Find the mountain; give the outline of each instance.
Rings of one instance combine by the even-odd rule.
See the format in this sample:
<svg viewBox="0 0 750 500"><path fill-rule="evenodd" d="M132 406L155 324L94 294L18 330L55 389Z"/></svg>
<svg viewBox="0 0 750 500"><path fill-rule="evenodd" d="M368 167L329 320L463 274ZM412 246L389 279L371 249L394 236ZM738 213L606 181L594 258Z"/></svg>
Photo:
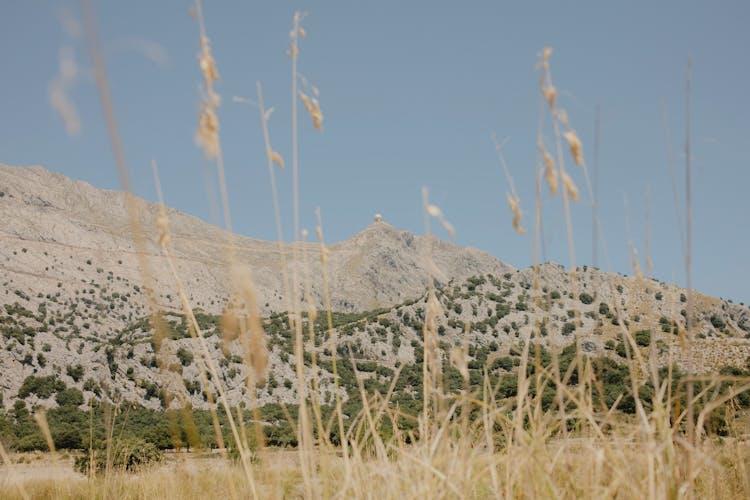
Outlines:
<svg viewBox="0 0 750 500"><path fill-rule="evenodd" d="M17 289L29 289L44 295L58 291L58 282L66 291L83 283L109 284L112 291L126 294L133 285L143 285L123 192L96 189L87 183L73 180L39 167L22 168L0 165L0 214L4 223L0 230L3 247L0 254L0 270ZM347 241L330 245L328 263L332 309L342 311L358 311L391 305L418 295L423 291L429 275L423 256L429 251L437 266L448 279L464 279L475 274L502 273L512 268L487 253L399 230L384 222L375 222ZM228 294L230 259L227 233L222 229L173 209L168 209L171 251L176 260L179 274L191 296L192 304L211 312L219 312ZM278 243L233 235L236 262L251 269L260 305L266 313L286 308ZM146 234L146 250L159 306L166 308L179 308L174 281L156 243L158 205L135 199L140 223ZM301 276L305 276L305 256L308 260L312 295L319 308L323 303L319 244L299 244L296 260L290 244L285 247L287 265ZM143 305L139 297L133 297L136 304Z"/></svg>
<svg viewBox="0 0 750 500"><path fill-rule="evenodd" d="M416 367L424 353L422 329L427 309L429 276L433 276L438 307L437 325L446 367L449 363L449 352L469 335L470 371L477 376L488 361L497 376L513 370L522 344L538 334L545 349L563 348L579 338L584 352L624 363L623 332L634 335L643 358L662 366L673 362L701 373L716 371L724 366L745 367L750 353L750 308L695 293L693 316L695 341L690 350L685 350L686 291L651 279L620 276L583 265L573 274L556 263L518 270L481 251L402 231L378 219L350 239L327 246L327 263L338 355L360 361L371 384L386 384L396 366ZM0 165L0 334L0 388L6 408L18 397L33 405L55 406L54 395L64 387L80 389L86 398L107 398L159 408L164 390L197 407L206 407L205 383L200 376L196 343L190 335L167 259L158 251L157 205L135 198L139 224L144 227L150 286L169 331L157 358L139 259L132 237L124 192L101 190L39 167L20 168ZM285 311L287 300L278 244L232 234L174 209L167 209L171 255L209 346L231 403L296 401L293 343ZM244 383L247 358L239 341L224 340L219 316L230 298L233 262L251 272L270 352L268 377L252 399ZM323 310L325 301L319 243L283 247L288 270L308 280L313 309ZM315 320L315 344L307 339L306 350L319 356L317 369L306 355L306 375L318 375L325 401L334 398L325 314ZM347 396L357 389L352 371L341 387ZM403 397L415 389L407 385L398 389ZM216 379L207 383L215 391Z"/></svg>

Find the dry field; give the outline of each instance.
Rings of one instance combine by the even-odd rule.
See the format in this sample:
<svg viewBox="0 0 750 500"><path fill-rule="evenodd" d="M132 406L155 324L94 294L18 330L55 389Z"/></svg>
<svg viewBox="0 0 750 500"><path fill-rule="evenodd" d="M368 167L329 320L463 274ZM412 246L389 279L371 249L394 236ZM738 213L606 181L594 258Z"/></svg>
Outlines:
<svg viewBox="0 0 750 500"><path fill-rule="evenodd" d="M265 450L261 462L251 467L255 483L249 484L241 466L215 454L173 453L161 464L134 474L121 472L91 480L71 470L71 458L42 455L17 455L12 459L22 462L2 467L0 491L1 498L158 498L173 499L196 498L301 498L306 496L348 498L486 498L490 497L547 498L747 498L750 487L750 443L730 440L722 443L705 443L695 454L695 481L691 484L680 480L682 463L664 468L664 463L655 463L653 450L644 449L638 442L613 439L604 442L588 438L568 438L537 447L532 443L501 453L489 453L485 450L456 443L439 447L436 455L421 446L394 451L394 458L371 457L345 461L340 453L315 450L313 458L315 475L308 482L303 478L299 453L288 450Z"/></svg>

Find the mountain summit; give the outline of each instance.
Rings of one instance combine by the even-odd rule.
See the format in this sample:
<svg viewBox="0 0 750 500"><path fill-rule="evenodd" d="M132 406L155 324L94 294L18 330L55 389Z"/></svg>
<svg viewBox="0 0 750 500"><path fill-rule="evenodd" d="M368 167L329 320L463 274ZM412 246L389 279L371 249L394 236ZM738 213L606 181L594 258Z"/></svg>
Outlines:
<svg viewBox="0 0 750 500"><path fill-rule="evenodd" d="M14 288L47 295L80 283L105 283L110 275L116 277L112 285L120 293L127 292L125 284L143 286L123 192L98 189L85 182L73 180L40 167L13 167L0 164L0 217L4 222L0 230L0 269ZM487 253L399 230L377 218L369 226L349 240L329 245L327 262L332 308L338 311L362 311L391 305L420 295L431 275L443 280L462 280L477 274L501 274L512 268ZM191 296L192 304L211 312L219 312L227 297L230 270L227 231L174 209L168 209L171 251L176 260L179 274ZM237 264L248 267L252 273L260 306L266 312L286 309L285 289L278 243L233 235ZM157 297L164 308L179 308L174 281L156 243L158 205L136 198L140 223L146 235L146 252ZM297 253L288 242L284 247L286 263L304 280L309 280L312 296L319 308L324 304L319 243L299 244Z"/></svg>
<svg viewBox="0 0 750 500"><path fill-rule="evenodd" d="M487 361L495 376L512 370L520 348L531 339L552 350L578 345L588 354L623 364L628 352L623 339L631 334L642 359L663 367L671 363L703 373L746 366L750 349L750 308L695 293L691 316L695 339L689 352L683 348L688 315L685 290L652 279L624 277L582 265L572 273L555 263L518 271L484 252L394 228L378 216L362 231L346 241L326 246L326 260L335 337L321 315L313 322L314 340L305 339L305 354L319 354L320 389L330 401L335 388L329 364L332 354L326 339L338 337L337 355L356 358L387 387L387 375L401 365L407 373L418 374L428 310L432 311L441 349L469 344L469 371L476 380ZM71 386L88 398L134 402L155 408L167 404L167 392L199 408L208 405L196 358L196 349L168 263L157 244L157 205L136 198L137 217L145 233L145 258L151 271L148 281L168 331L158 342L153 331L141 262L132 239L125 193L98 189L39 167L21 168L0 165L0 323L0 393L8 393L2 404L11 405L13 397L25 398L33 405L54 406L53 393ZM292 384L295 355L287 310L290 299L285 277L298 276L298 296L315 302L304 306L323 310L325 283L319 243L283 244L283 261L277 243L237 236L173 209L167 209L170 232L170 253L212 357L220 367L230 405L297 401ZM251 399L244 382L247 369L240 343L218 316L229 301L234 272L229 260L252 273L268 346L268 378ZM341 379L347 395L358 391L354 376ZM430 280L437 286L430 300L425 292ZM411 398L412 388L400 387L400 397ZM306 377L317 370L305 360ZM215 380L208 387L215 393Z"/></svg>

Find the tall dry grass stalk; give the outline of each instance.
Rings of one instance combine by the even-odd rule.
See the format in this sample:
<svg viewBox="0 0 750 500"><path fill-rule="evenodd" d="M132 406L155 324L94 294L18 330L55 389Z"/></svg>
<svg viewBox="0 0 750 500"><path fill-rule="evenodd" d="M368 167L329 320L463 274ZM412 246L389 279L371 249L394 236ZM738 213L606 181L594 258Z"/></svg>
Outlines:
<svg viewBox="0 0 750 500"><path fill-rule="evenodd" d="M506 163L503 151L503 144L497 140L495 134L492 134L492 139L495 146L497 157L510 188L510 192L506 192L506 198L512 214L512 224L515 231L520 234L526 234L526 229L521 226L522 211L520 207L520 199L516 191L514 182Z"/></svg>
<svg viewBox="0 0 750 500"><path fill-rule="evenodd" d="M153 292L154 288L152 277L151 265L147 256L145 234L141 221L138 204L132 193L129 171L125 159L124 150L119 134L115 112L107 79L105 65L97 30L94 11L90 0L84 0L83 7L85 34L106 123L109 139L124 195L124 199L142 280L149 310L151 324L153 325L155 345L161 345L161 340L167 336L166 328L160 314L160 310ZM107 439L107 465L106 470L108 476L111 471L112 435L111 422L105 418L105 422L108 426ZM161 367L165 366L157 349L157 356ZM111 407L105 404L105 410ZM171 399L168 393L166 399Z"/></svg>
<svg viewBox="0 0 750 500"><path fill-rule="evenodd" d="M152 291L150 266L146 257L144 235L135 201L130 193L130 181L118 130L103 61L100 51L93 10L89 2L84 2L85 23L94 70L106 118L111 143L123 187L126 192L126 203L131 223L131 228L152 313L152 323L155 329L156 345L160 338L164 338L165 333ZM198 134L199 141L204 148L207 157L215 158L219 175L225 219L229 241L230 262L234 262L231 224L220 144L218 138L218 119L215 112L219 102L218 96L213 90L213 83L218 77L206 36L200 0L196 1L196 9L200 30L200 39L201 51L199 60L206 84L207 99L202 110ZM239 436L215 366L204 338L190 307L167 247L169 240L163 212L159 221L160 229L159 243L168 261L177 285L183 307L192 325L191 334L195 333L200 342L205 362L215 379L224 406L249 484L254 485L248 450ZM107 477L111 475L112 426L108 426L107 436ZM208 386L204 371L202 371L204 382ZM218 423L214 415L215 426L218 431Z"/></svg>
<svg viewBox="0 0 750 500"><path fill-rule="evenodd" d="M216 364L204 335L195 317L184 287L168 248L169 237L167 216L162 210L159 240L162 252L167 261L175 283L183 310L189 323L189 332L194 341L198 341L198 348L193 350L199 354L199 368L204 386L210 395L210 389L207 373L210 373L228 420L233 438L254 497L257 498L254 475L251 465L251 459L248 441L240 437L242 419L239 426L236 424ZM247 383L250 394L254 394L256 383L264 377L267 361L264 334L261 327L253 292L250 286L249 276L246 276L238 282L244 283L243 296L248 313L247 317L232 316L232 310L226 313L224 319L225 330L230 333L234 332L240 337L245 356L244 360L248 368ZM223 441L214 407L212 403L212 415L218 443ZM154 168L155 180L160 198L160 207L164 207L161 197L161 190L156 168Z"/></svg>
<svg viewBox="0 0 750 500"><path fill-rule="evenodd" d="M592 199L592 265L598 268L599 237L598 233L599 193L600 152L600 133L601 129L600 118L600 108L598 104L595 109L594 138L594 177Z"/></svg>
<svg viewBox="0 0 750 500"><path fill-rule="evenodd" d="M685 97L686 102L685 159L685 201L686 205L685 260L687 299L686 309L687 313L686 323L687 337L687 343L686 348L689 362L687 367L688 375L692 375L693 371L691 351L693 347L693 317L692 264L692 200L691 177L691 90L692 66L691 59L687 62ZM692 378L687 381L687 438L689 444L687 466L687 475L692 476L693 463L691 450L696 444L694 397L695 387Z"/></svg>

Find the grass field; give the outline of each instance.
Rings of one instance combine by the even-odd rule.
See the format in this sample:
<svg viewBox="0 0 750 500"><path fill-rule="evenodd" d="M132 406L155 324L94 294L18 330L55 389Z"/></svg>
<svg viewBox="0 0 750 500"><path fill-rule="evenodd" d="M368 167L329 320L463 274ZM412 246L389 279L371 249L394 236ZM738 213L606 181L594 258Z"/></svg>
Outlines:
<svg viewBox="0 0 750 500"><path fill-rule="evenodd" d="M540 446L530 443L496 454L481 446L447 442L434 452L421 446L408 447L393 451L393 457L345 460L339 452L313 451L316 472L307 485L300 468L300 455L294 450L265 449L262 464L253 465L255 484L251 488L241 467L218 454L172 453L159 465L136 474L121 472L92 479L72 471L72 457L52 457L48 454L17 455L12 459L21 462L6 469L0 491L4 498L237 498L246 498L257 494L261 498L299 498L311 494L316 497L402 498L481 498L492 497L533 498L678 498L692 496L699 498L746 498L750 487L748 483L748 464L750 460L750 443L728 440L720 443L707 442L694 452L696 476L691 484L680 479L685 455L679 452L673 465L656 462L660 457L634 440L611 438L604 440L572 438L553 440Z"/></svg>

